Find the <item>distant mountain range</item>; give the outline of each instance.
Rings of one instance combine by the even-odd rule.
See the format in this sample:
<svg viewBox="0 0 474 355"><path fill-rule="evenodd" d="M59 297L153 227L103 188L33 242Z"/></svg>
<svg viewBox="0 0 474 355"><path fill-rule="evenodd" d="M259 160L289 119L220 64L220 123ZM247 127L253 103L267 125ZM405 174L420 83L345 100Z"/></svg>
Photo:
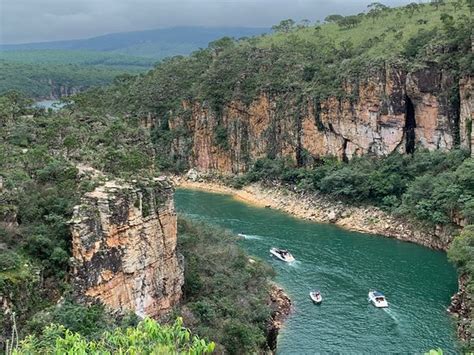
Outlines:
<svg viewBox="0 0 474 355"><path fill-rule="evenodd" d="M269 32L270 28L225 27L175 27L169 28L119 33L115 33L86 39L33 43L0 45L0 51L58 50L76 50L110 52L138 56L151 57L157 59L175 55L186 55L199 48L207 47L208 43L219 38L226 36L237 38L254 36Z"/></svg>

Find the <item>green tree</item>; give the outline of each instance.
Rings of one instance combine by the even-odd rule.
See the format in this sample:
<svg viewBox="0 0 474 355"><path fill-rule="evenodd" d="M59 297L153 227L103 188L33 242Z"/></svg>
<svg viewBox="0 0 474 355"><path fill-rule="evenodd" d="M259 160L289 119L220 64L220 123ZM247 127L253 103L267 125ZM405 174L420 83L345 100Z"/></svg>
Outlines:
<svg viewBox="0 0 474 355"><path fill-rule="evenodd" d="M328 15L324 20L325 22L332 23L336 23L343 19L344 17L344 16L337 14L331 14L333 15Z"/></svg>
<svg viewBox="0 0 474 355"><path fill-rule="evenodd" d="M287 33L294 29L295 27L295 21L292 19L285 19L287 20L283 20L277 25L272 26L272 30L276 32L280 32Z"/></svg>

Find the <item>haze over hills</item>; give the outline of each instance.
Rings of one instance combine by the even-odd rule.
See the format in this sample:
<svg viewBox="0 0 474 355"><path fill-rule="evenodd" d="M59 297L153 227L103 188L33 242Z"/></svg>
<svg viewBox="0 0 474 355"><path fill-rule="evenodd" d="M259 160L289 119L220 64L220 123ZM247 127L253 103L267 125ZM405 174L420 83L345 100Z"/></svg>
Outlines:
<svg viewBox="0 0 474 355"><path fill-rule="evenodd" d="M218 38L226 36L236 38L253 36L268 32L271 29L265 28L229 27L174 27L172 28L154 29L152 30L116 33L84 39L35 43L16 44L0 45L0 50L4 51L35 50L73 50L104 51L131 55L136 56L146 56L160 59L168 56L189 54L193 51L202 47L207 47L208 43Z"/></svg>
<svg viewBox="0 0 474 355"><path fill-rule="evenodd" d="M207 47L208 43L225 36L235 38L248 37L268 32L269 28L225 27L175 27L170 28L110 34L86 39L9 45L0 45L0 70L3 74L0 78L0 93L12 90L16 90L36 99L53 99L72 94L90 87L110 83L118 74L134 74L148 70L158 61L164 58L179 55L186 55L198 49Z"/></svg>

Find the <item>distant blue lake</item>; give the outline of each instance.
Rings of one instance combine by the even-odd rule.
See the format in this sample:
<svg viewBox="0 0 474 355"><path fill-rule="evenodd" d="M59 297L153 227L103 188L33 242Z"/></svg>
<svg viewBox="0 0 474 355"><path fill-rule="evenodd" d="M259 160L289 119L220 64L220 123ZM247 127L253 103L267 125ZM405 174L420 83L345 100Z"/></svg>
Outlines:
<svg viewBox="0 0 474 355"><path fill-rule="evenodd" d="M38 101L33 105L36 107L38 107L48 109L50 108L55 110L59 109L65 105L58 100L41 100L43 101Z"/></svg>

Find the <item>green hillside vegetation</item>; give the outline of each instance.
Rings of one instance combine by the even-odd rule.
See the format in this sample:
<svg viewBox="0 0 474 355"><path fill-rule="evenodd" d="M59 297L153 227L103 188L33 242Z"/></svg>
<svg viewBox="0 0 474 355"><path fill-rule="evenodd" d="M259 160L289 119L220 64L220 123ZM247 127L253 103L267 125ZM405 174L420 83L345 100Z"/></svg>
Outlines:
<svg viewBox="0 0 474 355"><path fill-rule="evenodd" d="M0 93L10 90L18 90L33 98L42 98L49 97L51 92L50 80L54 81L53 87L64 86L83 90L92 86L99 86L110 83L115 76L125 73L134 74L146 71L153 67L154 63L169 56L190 54L193 50L206 46L208 42L225 35L238 38L245 36L257 35L268 30L264 28L228 27L213 28L197 27L177 27L145 31L117 33L87 39L77 40L11 45L0 45ZM55 92L54 96L59 97L61 93Z"/></svg>
<svg viewBox="0 0 474 355"><path fill-rule="evenodd" d="M79 163L92 164L112 176L129 177L133 175L146 176L152 171L153 151L147 131L141 128L138 120L131 120L104 118L91 120L86 116L76 113L49 113L40 109L28 109L29 101L14 92L0 97L0 166L3 188L0 192L0 219L8 221L16 217L20 225L0 226L0 293L11 295L15 301L14 308L21 335L27 321L36 313L53 305L62 294L68 290L68 275L71 241L68 223L72 214L72 209L83 193L94 188L99 181L89 176L81 176L76 166ZM10 317L2 313L0 317L2 336L10 330Z"/></svg>
<svg viewBox="0 0 474 355"><path fill-rule="evenodd" d="M215 345L192 335L190 331L182 327L182 322L179 318L172 326L162 326L152 319L144 319L134 328L117 328L113 331L103 333L94 340L88 340L78 333L74 333L63 326L53 324L46 327L40 336L30 336L20 343L19 348L12 351L14 355L31 354L115 354L119 353L144 354L180 354L199 355L212 353Z"/></svg>
<svg viewBox="0 0 474 355"><path fill-rule="evenodd" d="M7 62L11 62L29 64L68 64L110 67L120 69L147 69L153 66L156 61L155 59L121 54L95 51L73 50L20 50L18 51L6 51L0 52L0 59Z"/></svg>
<svg viewBox="0 0 474 355"><path fill-rule="evenodd" d="M467 302L466 306L467 306L471 315L470 318L470 323L467 324L471 334L474 333L474 322L472 317L474 310L474 224L466 227L459 236L455 238L448 251L448 258L457 265L460 274L467 278L466 286L467 296L466 294ZM465 345L466 353L471 353L474 349L474 341L472 338L469 343Z"/></svg>
<svg viewBox="0 0 474 355"><path fill-rule="evenodd" d="M19 91L29 97L36 98L48 98L52 95L54 96L59 95L61 88L83 90L88 88L110 84L119 75L144 72L148 68L143 66L129 66L114 64L109 66L104 64L96 65L73 64L38 64L17 62L0 60L0 94L13 90Z"/></svg>
<svg viewBox="0 0 474 355"><path fill-rule="evenodd" d="M100 110L138 115L148 111L159 117L171 110L179 112L182 100L198 100L204 102L217 113L231 100L241 100L247 103L251 102L259 92L284 93L293 97L297 103L302 94L311 97L317 102L329 96L355 98L358 93L344 93L342 82L357 82L379 71L387 64L408 69L435 65L449 71L455 78L474 71L471 49L471 15L472 5L469 0L453 1L430 4L413 4L399 8L387 8L381 5L374 5L364 13L355 16L328 18L330 22L320 25L295 24L293 20L286 20L274 27L276 34L236 41L230 38L223 38L213 42L205 49L195 52L188 57L176 57L163 62L146 75L108 88L102 93L104 104L95 107ZM95 98L101 92L90 93Z"/></svg>
<svg viewBox="0 0 474 355"><path fill-rule="evenodd" d="M181 217L178 221L179 249L186 261L185 270L184 303L177 309L178 314L184 318L185 324L198 334L214 341L218 344L216 350L223 350L230 354L246 354L257 353L263 349L268 350L266 335L268 321L271 315L271 311L268 305L269 279L275 275L270 267L258 259L250 262L248 257L236 243L236 238L223 230L187 220Z"/></svg>
<svg viewBox="0 0 474 355"><path fill-rule="evenodd" d="M251 183L259 181L270 185L281 184L295 190L318 194L322 194L356 205L375 205L409 220L421 222L429 228L439 225L449 226L455 216L465 218L467 222L474 224L474 161L466 152L456 150L446 153L440 152L418 151L410 156L397 153L382 158L366 157L357 158L346 163L330 158L324 159L310 168L298 168L290 161L264 159L257 161L248 173L232 178L227 178L226 182L230 185L238 188Z"/></svg>
<svg viewBox="0 0 474 355"><path fill-rule="evenodd" d="M71 237L68 222L71 218L74 205L78 203L82 194L93 189L102 181L102 177L94 177L80 172L77 164L87 164L100 170L110 177L131 178L156 176L155 151L151 141L149 130L142 127L139 120L132 118L92 117L84 113L65 110L58 112L30 108L30 101L17 93L11 92L0 97L0 167L2 182L0 193L0 221L18 220L18 225L0 223L0 294L8 294L14 302L12 310L16 315L0 313L0 343L10 338L10 331L16 328L20 339L32 334L18 349L18 354L35 353L57 353L99 350L108 353L126 351L136 335L143 352L154 351L152 346L167 346L171 344L159 342L153 345L151 335L161 332L160 328L147 335L144 326L155 329L158 325L146 322L131 330L122 330L137 323L136 317L116 315L99 306L85 307L74 303L70 296L70 277ZM237 354L241 348L256 352L267 348L265 334L270 309L267 304L269 280L273 275L269 267L259 261L250 264L246 255L236 243L236 238L223 231L179 219L179 238L180 252L186 256L185 287L185 303L174 312L173 320L181 313L186 323L196 334L216 342L218 348ZM191 339L177 348L194 354L194 346L202 346ZM57 303L61 296L65 300Z"/></svg>
<svg viewBox="0 0 474 355"><path fill-rule="evenodd" d="M316 103L329 96L357 98L358 92L347 93L343 91L343 82L359 82L389 64L409 70L433 65L443 68L456 78L473 72L471 46L471 19L472 3L468 1L438 1L430 4L412 4L399 8L388 8L378 3L370 4L367 13L344 17L336 15L328 16L326 23L321 25L296 24L291 19L274 26L275 35L236 41L226 37L211 43L208 48L195 52L190 57L176 57L159 64L156 68L143 76L124 78L109 87L90 91L74 98L75 107L92 115L114 114L141 117L152 114L159 122L152 136L157 151L158 167L175 171L184 171L189 168L183 160L168 158L172 140L178 138L187 139L192 132L169 129L167 121L169 114L189 115L182 107L182 100L196 100L202 102L219 116L224 105L232 100L241 100L249 104L259 92L282 93L296 105L304 103L303 96L311 98ZM347 163L304 156L304 167L297 168L295 162L268 160L256 161L251 171L231 182L235 186L270 179L340 198L352 203L366 203L378 205L395 213L419 220L432 226L438 224L449 225L457 212L473 223L473 191L468 177L472 162L465 153L456 151L451 153L419 152L413 156L394 155L384 158L359 158ZM216 130L219 145L226 146L227 133Z"/></svg>

